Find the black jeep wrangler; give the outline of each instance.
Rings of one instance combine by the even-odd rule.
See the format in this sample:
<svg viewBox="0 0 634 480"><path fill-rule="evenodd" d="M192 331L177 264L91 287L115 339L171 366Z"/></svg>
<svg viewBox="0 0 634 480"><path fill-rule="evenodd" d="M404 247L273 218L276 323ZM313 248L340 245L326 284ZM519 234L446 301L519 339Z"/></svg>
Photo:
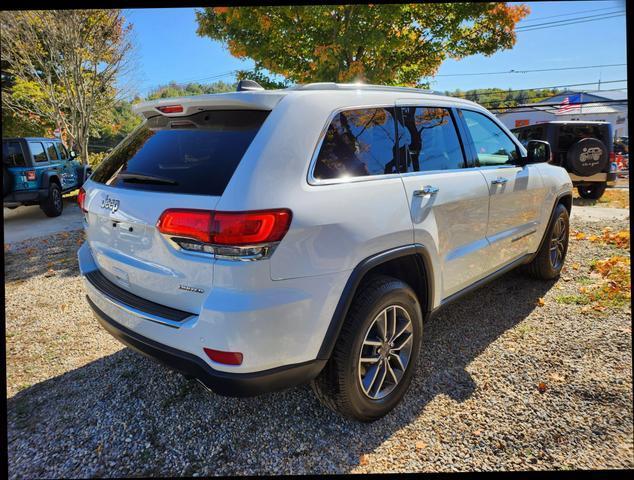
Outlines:
<svg viewBox="0 0 634 480"><path fill-rule="evenodd" d="M595 121L553 121L517 128L511 130L524 146L531 140L543 140L550 143L552 154L552 163L564 168L569 172L572 182L576 186L581 197L589 199L599 199L603 194L607 186L612 186L617 178L616 165L614 159L612 127L609 122Z"/></svg>

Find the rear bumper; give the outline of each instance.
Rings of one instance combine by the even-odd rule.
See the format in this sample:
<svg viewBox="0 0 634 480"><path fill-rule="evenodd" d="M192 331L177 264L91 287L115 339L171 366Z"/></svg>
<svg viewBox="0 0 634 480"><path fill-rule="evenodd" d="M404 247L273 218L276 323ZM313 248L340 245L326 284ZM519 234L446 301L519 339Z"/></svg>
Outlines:
<svg viewBox="0 0 634 480"><path fill-rule="evenodd" d="M36 190L15 191L10 193L2 199L5 205L10 204L25 204L38 203L47 198L48 192L46 189L40 189Z"/></svg>
<svg viewBox="0 0 634 480"><path fill-rule="evenodd" d="M118 323L107 315L87 296L87 300L103 328L125 345L189 377L195 378L212 391L220 395L240 397L251 396L278 390L305 383L316 377L325 365L326 360L318 360L251 373L230 373L214 370L199 357L154 341L135 332Z"/></svg>
<svg viewBox="0 0 634 480"><path fill-rule="evenodd" d="M618 177L618 172L611 172L607 173L603 172L604 173L598 173L591 176L584 177L569 173L571 179L574 185L589 183L602 182L607 182L611 186L615 182Z"/></svg>

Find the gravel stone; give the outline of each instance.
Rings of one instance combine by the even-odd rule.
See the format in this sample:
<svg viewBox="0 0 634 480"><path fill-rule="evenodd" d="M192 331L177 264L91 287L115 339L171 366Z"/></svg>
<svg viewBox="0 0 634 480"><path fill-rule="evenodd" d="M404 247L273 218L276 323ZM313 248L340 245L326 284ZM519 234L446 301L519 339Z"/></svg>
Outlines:
<svg viewBox="0 0 634 480"><path fill-rule="evenodd" d="M165 476L198 476L244 474L273 474L633 468L632 365L631 316L630 307L581 312L581 305L557 303L556 296L576 293L592 259L629 254L629 250L572 239L566 268L559 281L543 282L530 279L515 270L447 307L425 325L422 351L410 391L393 413L369 425L343 419L319 404L308 385L248 399L222 398L153 361L126 348L98 326L85 299L75 255L83 235L79 230L5 247L9 478ZM571 228L597 235L606 224L575 220ZM608 223L613 230L628 229L627 219ZM579 272L571 269L572 263L581 265Z"/></svg>

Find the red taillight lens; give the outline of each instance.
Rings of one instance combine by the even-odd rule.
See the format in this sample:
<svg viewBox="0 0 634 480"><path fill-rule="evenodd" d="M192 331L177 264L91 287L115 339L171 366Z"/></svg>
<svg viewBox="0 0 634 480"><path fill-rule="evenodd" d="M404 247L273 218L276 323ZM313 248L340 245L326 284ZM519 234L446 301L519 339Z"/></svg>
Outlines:
<svg viewBox="0 0 634 480"><path fill-rule="evenodd" d="M202 210L170 209L162 213L157 225L159 231L164 234L196 239L204 243L227 246L254 245L280 241L288 230L292 217L291 211L287 209L281 209L245 212L215 212Z"/></svg>
<svg viewBox="0 0 634 480"><path fill-rule="evenodd" d="M212 361L219 363L230 365L240 365L243 360L243 354L239 352L227 352L204 348L205 352Z"/></svg>
<svg viewBox="0 0 634 480"><path fill-rule="evenodd" d="M183 112L183 107L180 105L167 105L169 106L164 106L156 107L157 109L163 113L179 113Z"/></svg>
<svg viewBox="0 0 634 480"><path fill-rule="evenodd" d="M280 241L288 230L292 216L290 210L284 209L247 212L216 212L213 221L213 239L212 243L220 245L252 245Z"/></svg>
<svg viewBox="0 0 634 480"><path fill-rule="evenodd" d="M168 209L160 216L157 226L161 233L176 236L196 239L204 243L211 243L211 229L213 212L204 210Z"/></svg>
<svg viewBox="0 0 634 480"><path fill-rule="evenodd" d="M611 162L615 162L616 158L614 151L612 151L611 153L610 151L609 157L609 161Z"/></svg>
<svg viewBox="0 0 634 480"><path fill-rule="evenodd" d="M85 205L85 201L86 193L84 189L80 188L77 198L77 201L80 208L83 212L87 212L87 211L84 206Z"/></svg>
<svg viewBox="0 0 634 480"><path fill-rule="evenodd" d="M26 171L25 173L27 182L28 181L35 181L36 179L36 172L33 170L29 171Z"/></svg>

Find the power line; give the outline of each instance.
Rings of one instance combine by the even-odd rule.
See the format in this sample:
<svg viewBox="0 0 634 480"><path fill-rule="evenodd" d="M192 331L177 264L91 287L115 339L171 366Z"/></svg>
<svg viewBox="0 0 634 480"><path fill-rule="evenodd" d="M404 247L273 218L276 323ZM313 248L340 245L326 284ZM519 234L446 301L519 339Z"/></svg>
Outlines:
<svg viewBox="0 0 634 480"><path fill-rule="evenodd" d="M623 10L619 10L614 12L609 12L597 15L589 15L575 18L560 20L533 25L523 26L519 26L516 30L532 29L543 26L570 22L587 19L605 17L611 15L621 14L626 12Z"/></svg>
<svg viewBox="0 0 634 480"><path fill-rule="evenodd" d="M513 69L508 71L490 72L471 73L449 74L436 75L435 77L473 76L482 75L496 75L501 74L522 73L543 72L552 71L575 70L579 69L602 68L622 66L626 66L628 64L624 63L622 64L617 64L595 65L587 66L565 67L553 68L545 69L523 70L517 70Z"/></svg>
<svg viewBox="0 0 634 480"><path fill-rule="evenodd" d="M536 25L523 28L518 28L514 31L518 32L526 32L540 30L549 28L566 26L579 24L580 23L584 23L602 20L613 18L626 15L624 12L617 14L608 16L600 17L585 17L589 19L582 20L580 19L574 19L575 21L570 20L569 23L560 23L553 25L544 24L540 25Z"/></svg>
<svg viewBox="0 0 634 480"><path fill-rule="evenodd" d="M598 9L593 9L580 11L572 12L550 16L532 18L520 21L519 23L526 23L544 20L554 18L566 16L570 16L585 13L595 13L599 11L610 10L617 8L622 8L619 6L612 6L610 7L606 7Z"/></svg>

